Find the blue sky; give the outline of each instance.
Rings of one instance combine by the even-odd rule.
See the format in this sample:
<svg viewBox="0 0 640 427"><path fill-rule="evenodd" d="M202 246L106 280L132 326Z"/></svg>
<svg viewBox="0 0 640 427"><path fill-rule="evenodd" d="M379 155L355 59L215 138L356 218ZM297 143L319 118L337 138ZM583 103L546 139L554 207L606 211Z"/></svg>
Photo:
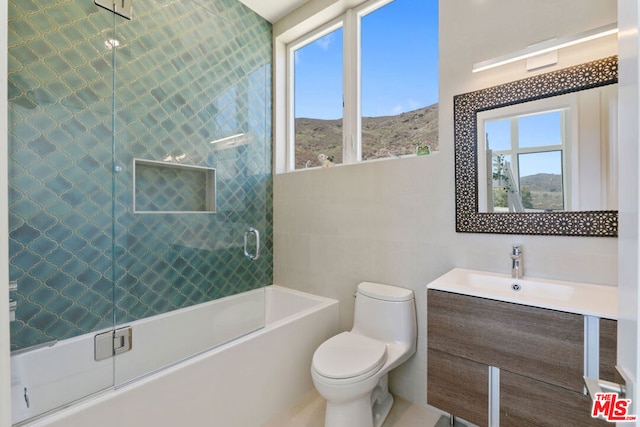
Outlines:
<svg viewBox="0 0 640 427"><path fill-rule="evenodd" d="M558 110L553 112L525 116L518 118L519 147L529 148L550 145L562 145L561 132L561 114ZM532 154L523 154L520 160L519 171L521 177L542 173L562 174L562 167L561 146L555 151ZM509 150L511 146L511 140L510 119L486 122L485 127L489 140L489 148L493 150Z"/></svg>
<svg viewBox="0 0 640 427"><path fill-rule="evenodd" d="M366 117L393 115L430 105L438 102L438 21L437 0L396 0L362 18L362 115ZM342 28L296 51L295 68L296 117L308 117L326 119L342 118Z"/></svg>

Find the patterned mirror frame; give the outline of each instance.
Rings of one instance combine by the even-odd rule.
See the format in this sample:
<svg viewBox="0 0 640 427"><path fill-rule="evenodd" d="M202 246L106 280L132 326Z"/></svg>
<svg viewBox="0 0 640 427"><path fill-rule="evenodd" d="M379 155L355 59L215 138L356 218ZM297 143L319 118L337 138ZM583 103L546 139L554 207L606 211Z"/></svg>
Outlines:
<svg viewBox="0 0 640 427"><path fill-rule="evenodd" d="M617 237L618 211L576 211L485 213L478 211L478 185L477 116L479 112L540 99L617 83L618 79L618 59L616 55L603 59L460 95L454 96L455 179L456 232L540 235Z"/></svg>

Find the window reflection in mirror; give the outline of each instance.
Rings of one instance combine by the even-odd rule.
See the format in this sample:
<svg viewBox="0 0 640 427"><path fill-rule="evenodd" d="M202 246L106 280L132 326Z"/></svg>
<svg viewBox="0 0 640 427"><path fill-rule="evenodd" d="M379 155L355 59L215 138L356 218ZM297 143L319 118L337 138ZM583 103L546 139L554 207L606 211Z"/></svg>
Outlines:
<svg viewBox="0 0 640 427"><path fill-rule="evenodd" d="M480 212L539 212L593 210L617 210L616 151L615 125L616 121L617 85L612 85L482 112L478 114L478 166L479 173L478 200Z"/></svg>
<svg viewBox="0 0 640 427"><path fill-rule="evenodd" d="M511 212L565 210L567 194L562 190L567 186L563 183L563 152L568 149L566 142L569 138L567 125L569 114L569 108L530 114L516 115L506 118L485 121L485 155L491 166L491 188L487 189L489 211L495 212L513 211Z"/></svg>

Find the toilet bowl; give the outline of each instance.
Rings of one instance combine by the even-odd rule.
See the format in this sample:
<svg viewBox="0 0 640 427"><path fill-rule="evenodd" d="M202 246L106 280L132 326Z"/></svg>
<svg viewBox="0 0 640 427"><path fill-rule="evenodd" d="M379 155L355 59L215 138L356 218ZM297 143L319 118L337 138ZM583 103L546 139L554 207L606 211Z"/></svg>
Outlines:
<svg viewBox="0 0 640 427"><path fill-rule="evenodd" d="M388 389L388 373L415 353L417 332L414 297L412 290L369 282L362 282L358 287L355 306L354 325L351 331L339 334L326 341L318 347L313 356L311 372L314 384L319 394L327 400L325 427L378 427L382 425L393 404L393 398Z"/></svg>

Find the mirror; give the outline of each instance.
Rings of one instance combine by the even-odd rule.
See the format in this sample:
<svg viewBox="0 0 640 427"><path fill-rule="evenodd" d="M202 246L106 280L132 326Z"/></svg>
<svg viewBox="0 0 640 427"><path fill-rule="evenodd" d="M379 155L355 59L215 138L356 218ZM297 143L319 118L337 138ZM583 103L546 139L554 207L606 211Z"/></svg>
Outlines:
<svg viewBox="0 0 640 427"><path fill-rule="evenodd" d="M592 236L617 237L616 196L614 192L616 171L610 160L615 158L615 148L604 144L606 139L615 140L616 118L603 113L614 109L609 102L615 102L615 87L603 88L617 83L618 69L617 55L608 58L453 97L454 99L456 232ZM593 119L580 119L577 114L583 104L602 115L598 131L580 131L580 121ZM531 142L532 128L557 133L553 138L542 143ZM539 174L554 182L547 185L534 197L532 189L541 185L532 183L532 176ZM578 140L588 136L597 149ZM536 164L545 164L544 169L529 169ZM541 202L545 193L552 201ZM594 103L596 97L602 100L597 107ZM591 91L600 87L604 92Z"/></svg>
<svg viewBox="0 0 640 427"><path fill-rule="evenodd" d="M489 110L478 113L478 194L479 212L528 212L617 210L617 84L613 84Z"/></svg>

